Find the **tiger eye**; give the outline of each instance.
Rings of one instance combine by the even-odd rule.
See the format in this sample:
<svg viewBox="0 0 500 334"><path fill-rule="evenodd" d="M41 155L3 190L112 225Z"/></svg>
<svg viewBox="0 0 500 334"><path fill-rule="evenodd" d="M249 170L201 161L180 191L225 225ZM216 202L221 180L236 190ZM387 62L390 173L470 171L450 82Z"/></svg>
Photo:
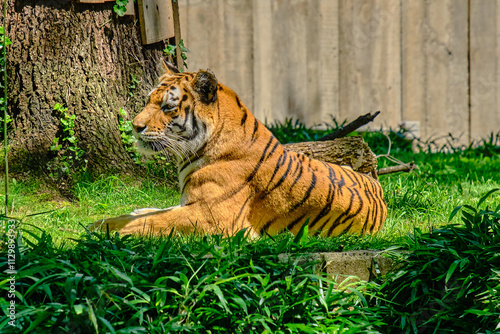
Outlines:
<svg viewBox="0 0 500 334"><path fill-rule="evenodd" d="M160 109L165 112L169 112L173 111L177 108L177 104L175 102L167 101L167 103Z"/></svg>

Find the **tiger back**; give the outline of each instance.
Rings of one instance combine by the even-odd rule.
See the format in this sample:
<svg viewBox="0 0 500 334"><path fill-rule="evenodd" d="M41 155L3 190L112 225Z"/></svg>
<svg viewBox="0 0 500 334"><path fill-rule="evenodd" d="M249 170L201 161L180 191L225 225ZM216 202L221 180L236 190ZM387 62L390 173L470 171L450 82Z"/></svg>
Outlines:
<svg viewBox="0 0 500 334"><path fill-rule="evenodd" d="M103 220L92 225L93 229L107 228L125 233L168 233L174 226L177 231L187 233L216 233L233 234L246 227L254 234L268 233L273 235L287 229L295 234L308 219L310 233L332 236L347 233L373 233L381 228L387 216L387 209L380 183L375 179L340 166L312 159L302 154L286 150L264 125L246 108L234 91L220 83L210 71L200 71L196 73L178 73L173 67L164 64L166 73L160 78L160 83L150 95L146 107L133 119L133 126L137 134L140 151L148 155L166 151L176 156L181 197L179 206L165 209L141 209L129 214Z"/></svg>

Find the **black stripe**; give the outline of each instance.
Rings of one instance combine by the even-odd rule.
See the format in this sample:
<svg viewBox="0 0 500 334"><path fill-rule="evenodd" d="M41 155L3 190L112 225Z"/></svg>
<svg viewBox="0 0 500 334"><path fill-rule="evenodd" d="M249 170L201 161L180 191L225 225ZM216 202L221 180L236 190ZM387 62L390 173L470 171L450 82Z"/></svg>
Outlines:
<svg viewBox="0 0 500 334"><path fill-rule="evenodd" d="M351 197L349 202L349 206L346 211L342 212L335 220L332 224L327 233L327 236L331 236L331 232L332 233L334 228L338 226L343 216L347 215L347 214L351 209L353 201L354 195L353 191L352 193L351 191Z"/></svg>
<svg viewBox="0 0 500 334"><path fill-rule="evenodd" d="M188 105L187 108L186 106L184 110L185 112L185 117L184 122L182 126L184 129L184 130L186 129L186 125L190 114L190 108Z"/></svg>
<svg viewBox="0 0 500 334"><path fill-rule="evenodd" d="M178 174L182 174L180 173L188 166L203 157L203 154L201 153L205 148L207 144L208 143L204 143L197 152L189 157L185 158L181 163L182 165L183 166L178 169Z"/></svg>
<svg viewBox="0 0 500 334"><path fill-rule="evenodd" d="M198 123L195 116L195 113L193 113L192 116L192 125L191 123L192 127L192 133L189 137L188 140L192 140L199 134L199 130Z"/></svg>
<svg viewBox="0 0 500 334"><path fill-rule="evenodd" d="M274 223L276 219L273 219L269 221L260 229L259 234L263 234L261 233L265 231L267 232L272 224Z"/></svg>
<svg viewBox="0 0 500 334"><path fill-rule="evenodd" d="M267 144L263 153L259 161L252 172L247 178L247 182L249 182L253 179L260 168L263 162L264 161L269 158L280 144L277 140L275 144L269 153L267 153L268 150L271 144L276 139L273 137L271 137Z"/></svg>
<svg viewBox="0 0 500 334"><path fill-rule="evenodd" d="M345 181L342 175L340 175L340 179L336 179L338 180L336 184L341 195L343 196L343 189L345 185Z"/></svg>
<svg viewBox="0 0 500 334"><path fill-rule="evenodd" d="M379 204L371 192L367 191L365 193L367 197L367 198L371 199L370 202L371 207L367 215L367 221L370 216L370 212L372 214L371 217L371 225L369 230L371 234L376 224L376 220L378 219ZM368 227L368 221L363 229L365 233L366 232Z"/></svg>
<svg viewBox="0 0 500 334"><path fill-rule="evenodd" d="M360 213L364 205L363 200L359 193L357 189L353 188L355 189L351 189L357 196L359 198L360 202L359 208L353 213L347 216L341 224L343 224L350 220L351 220L350 224L345 228L341 234L344 234L349 232L352 227L353 223L354 225L355 220L354 218ZM351 199L351 203L352 203L353 197L352 195Z"/></svg>
<svg viewBox="0 0 500 334"><path fill-rule="evenodd" d="M271 192L275 190L277 188L285 181L289 174L291 169L292 161L293 163L292 159L289 159L289 162L285 172L278 181L271 189L265 191L270 192Z"/></svg>
<svg viewBox="0 0 500 334"><path fill-rule="evenodd" d="M193 163L194 163L200 159L202 158L201 154L200 156L197 156L192 159L188 158L186 163L178 170L178 174L181 174L184 169Z"/></svg>
<svg viewBox="0 0 500 334"><path fill-rule="evenodd" d="M285 149L284 154L279 157L272 175L270 179L266 188L266 189L269 189L270 186L280 167L282 167L286 158L287 158L287 152ZM267 190L265 191L268 192Z"/></svg>
<svg viewBox="0 0 500 334"><path fill-rule="evenodd" d="M238 96L236 96L236 101L239 108L241 109L242 105L240 100Z"/></svg>
<svg viewBox="0 0 500 334"><path fill-rule="evenodd" d="M226 193L219 198L218 197L217 201L221 202L226 200L232 197L242 190L255 176L257 172L260 168L262 164L262 162L270 156L275 150L279 145L279 142L276 140L276 142L274 146L268 154L267 152L269 149L271 144L275 139L274 137L271 137L267 144L261 157L259 161L252 172L243 183L238 186L229 192Z"/></svg>
<svg viewBox="0 0 500 334"><path fill-rule="evenodd" d="M184 182L183 187L182 187L180 192L181 196L182 196L186 187L191 180L191 175L195 172L193 171L187 175L186 176L184 179Z"/></svg>
<svg viewBox="0 0 500 334"><path fill-rule="evenodd" d="M292 174L293 177L296 174L300 167L300 163L297 162L297 160L296 156L292 156L293 163L295 163L295 168Z"/></svg>
<svg viewBox="0 0 500 334"><path fill-rule="evenodd" d="M290 212L294 211L305 203L310 196L313 189L315 188L317 179L315 174L313 172L312 174L312 179L308 189L303 197L300 202L296 203L289 212Z"/></svg>
<svg viewBox="0 0 500 334"><path fill-rule="evenodd" d="M383 218L387 213L386 208L385 201L379 197L375 197L375 203L377 203L376 209L377 208L376 214L373 218L374 222L371 228L370 229L370 233L373 233L376 227L380 226L384 223Z"/></svg>
<svg viewBox="0 0 500 334"><path fill-rule="evenodd" d="M257 132L259 124L258 120L255 118L254 124L254 128L252 134L251 141L253 144L257 138Z"/></svg>
<svg viewBox="0 0 500 334"><path fill-rule="evenodd" d="M372 213L372 210L369 210L367 213L367 215L364 223L362 227L361 234L366 234L366 232L367 228L370 223L370 213ZM373 227L374 226L373 221L371 227Z"/></svg>
<svg viewBox="0 0 500 334"><path fill-rule="evenodd" d="M292 184L290 188L290 192L291 190L295 185L301 177L303 172L303 165L300 163L298 163L298 164L300 168L299 172L297 176Z"/></svg>
<svg viewBox="0 0 500 334"><path fill-rule="evenodd" d="M311 229L324 217L331 211L331 204L332 206L334 196L333 195L333 188L331 184L328 184L328 189L327 202L316 218L309 224L309 228Z"/></svg>
<svg viewBox="0 0 500 334"><path fill-rule="evenodd" d="M234 222L237 222L242 214L244 209L246 205L250 199L250 195L245 201L242 206L235 219L234 218Z"/></svg>
<svg viewBox="0 0 500 334"><path fill-rule="evenodd" d="M352 173L349 172L351 171L344 169L343 168L344 175L348 178L349 178L352 183L352 186L356 187L358 184L354 178L352 177Z"/></svg>
<svg viewBox="0 0 500 334"><path fill-rule="evenodd" d="M304 213L303 215L302 215L298 218L293 221L287 225L286 229L289 231L291 231L298 223L304 219L305 215Z"/></svg>
<svg viewBox="0 0 500 334"><path fill-rule="evenodd" d="M247 119L248 115L246 110L243 110L244 115L243 116L241 121L241 125L242 127L245 123Z"/></svg>
<svg viewBox="0 0 500 334"><path fill-rule="evenodd" d="M320 228L316 229L314 234L317 235L321 235L324 230L326 226L328 226L331 221L333 217L329 217L321 226Z"/></svg>

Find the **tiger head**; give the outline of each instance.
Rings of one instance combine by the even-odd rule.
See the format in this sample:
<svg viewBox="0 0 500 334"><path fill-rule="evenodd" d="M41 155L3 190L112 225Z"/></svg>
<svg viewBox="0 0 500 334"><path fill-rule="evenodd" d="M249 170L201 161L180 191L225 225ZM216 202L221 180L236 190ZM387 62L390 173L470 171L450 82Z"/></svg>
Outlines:
<svg viewBox="0 0 500 334"><path fill-rule="evenodd" d="M146 106L134 119L132 123L138 139L138 146L141 153L149 155L166 151L175 154L180 161L194 154L203 148L213 131L213 121L216 115L216 106L218 82L214 74L208 70L195 73L181 73L171 65L163 62L165 73L160 78L160 83L149 95L149 100Z"/></svg>

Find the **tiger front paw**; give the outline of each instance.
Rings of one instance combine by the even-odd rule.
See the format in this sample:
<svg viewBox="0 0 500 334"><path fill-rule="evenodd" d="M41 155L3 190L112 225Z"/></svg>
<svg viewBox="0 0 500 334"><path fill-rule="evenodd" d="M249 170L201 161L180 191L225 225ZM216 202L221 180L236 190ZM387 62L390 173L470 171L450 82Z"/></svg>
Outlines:
<svg viewBox="0 0 500 334"><path fill-rule="evenodd" d="M117 231L121 229L131 222L135 219L137 219L137 215L121 215L116 217L105 219L99 220L91 224L86 227L91 231Z"/></svg>

